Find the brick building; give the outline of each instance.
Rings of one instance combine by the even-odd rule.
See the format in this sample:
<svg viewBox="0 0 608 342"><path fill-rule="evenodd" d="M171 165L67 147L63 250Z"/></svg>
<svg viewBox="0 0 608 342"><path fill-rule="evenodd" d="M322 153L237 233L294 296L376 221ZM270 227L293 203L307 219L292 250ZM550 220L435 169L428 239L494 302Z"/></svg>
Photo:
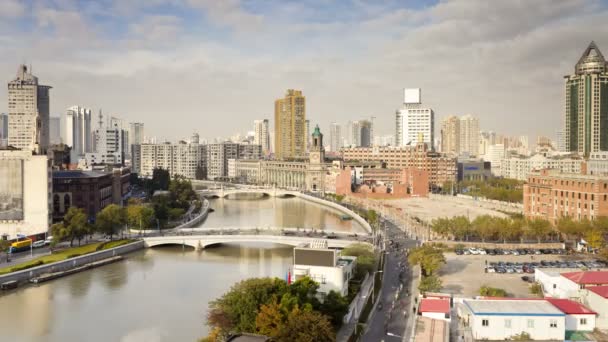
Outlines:
<svg viewBox="0 0 608 342"><path fill-rule="evenodd" d="M407 197L424 197L428 196L429 188L429 179L427 171L412 168L404 169L365 168L360 171L361 183L357 185L355 173L358 171L347 167L339 173L336 179L336 193L340 195L346 195L359 194L365 197L387 198L396 197L402 198Z"/></svg>
<svg viewBox="0 0 608 342"><path fill-rule="evenodd" d="M544 170L533 172L529 175L528 180L524 187L524 215L529 218L543 218L555 223L561 217L569 216L576 221L585 218L592 220L599 216L608 216L608 178L604 176L580 174L569 174L561 173L556 170Z"/></svg>
<svg viewBox="0 0 608 342"><path fill-rule="evenodd" d="M413 168L427 171L430 184L435 187L440 186L449 181L452 182L456 180L457 172L457 160L439 153L431 151L426 144L420 143L414 146L401 146L397 147L385 146L342 148L341 153L343 158L346 163L350 161L368 162L373 161L386 163L387 169L400 169Z"/></svg>

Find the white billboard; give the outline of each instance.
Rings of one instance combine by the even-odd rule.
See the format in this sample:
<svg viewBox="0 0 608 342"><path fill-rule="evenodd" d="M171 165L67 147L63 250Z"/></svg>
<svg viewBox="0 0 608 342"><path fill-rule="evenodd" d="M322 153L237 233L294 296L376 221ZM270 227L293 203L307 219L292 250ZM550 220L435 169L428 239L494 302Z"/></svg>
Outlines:
<svg viewBox="0 0 608 342"><path fill-rule="evenodd" d="M407 104L420 104L421 102L421 88L407 88L405 89L404 90L404 103Z"/></svg>

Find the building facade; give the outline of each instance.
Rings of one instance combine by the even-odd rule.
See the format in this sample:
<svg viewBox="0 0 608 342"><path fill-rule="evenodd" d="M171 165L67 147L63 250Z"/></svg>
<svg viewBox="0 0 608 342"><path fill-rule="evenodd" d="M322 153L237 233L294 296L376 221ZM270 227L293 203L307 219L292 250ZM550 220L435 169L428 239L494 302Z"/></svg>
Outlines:
<svg viewBox="0 0 608 342"><path fill-rule="evenodd" d="M50 117L49 120L49 145L59 144L62 142L61 133L61 118L59 117Z"/></svg>
<svg viewBox="0 0 608 342"><path fill-rule="evenodd" d="M523 189L524 195L524 215L529 218L543 218L555 223L562 217L569 217L575 220L587 219L592 220L599 216L608 216L608 178L602 176L581 174L569 174L561 173L556 170L543 170L531 172ZM582 172L586 171L584 166Z"/></svg>
<svg viewBox="0 0 608 342"><path fill-rule="evenodd" d="M404 102L403 107L396 112L396 140L397 146L408 146L420 141L420 139L432 149L434 145L434 111L429 108L423 108L421 100L421 88L404 89Z"/></svg>
<svg viewBox="0 0 608 342"><path fill-rule="evenodd" d="M590 153L608 151L608 67L605 59L595 43L591 42L575 66L575 73L565 77L565 88L566 92L565 107L565 137L567 151L576 152L583 156L588 157Z"/></svg>
<svg viewBox="0 0 608 342"><path fill-rule="evenodd" d="M266 156L270 154L270 135L269 120L265 119L261 120L254 120L254 139L253 144L261 146L263 156Z"/></svg>
<svg viewBox="0 0 608 342"><path fill-rule="evenodd" d="M459 160L457 165L458 169L457 174L457 181L484 181L492 177L491 168L491 163L486 161L480 160Z"/></svg>
<svg viewBox="0 0 608 342"><path fill-rule="evenodd" d="M71 159L74 163L78 161L78 159L85 156L85 154L93 152L93 145L92 141L93 137L91 126L91 109L86 108L79 106L73 106L68 108L65 115L65 144L71 147Z"/></svg>
<svg viewBox="0 0 608 342"><path fill-rule="evenodd" d="M342 140L341 127L338 123L334 122L333 121L330 125L330 151L335 153L339 152L339 151L342 146Z"/></svg>
<svg viewBox="0 0 608 342"><path fill-rule="evenodd" d="M38 84L38 78L29 72L25 65L20 65L15 80L8 82L8 145L12 146L16 148L36 152L34 153L44 154L49 145L49 129L50 109L49 92L52 87Z"/></svg>
<svg viewBox="0 0 608 342"><path fill-rule="evenodd" d="M448 157L439 153L431 151L427 144L423 143L419 143L414 146L384 147L372 147L342 148L341 153L343 158L346 162L350 161L369 162L373 161L378 162L385 162L387 168L395 169L412 168L423 170L428 172L429 181L432 187L441 186L447 182L455 182L457 174L457 162L456 158Z"/></svg>
<svg viewBox="0 0 608 342"><path fill-rule="evenodd" d="M125 152L125 146L128 146L128 132L114 124L113 126L103 126L95 130L94 139L95 151L90 153L85 153L85 158L88 165L106 164L113 165L124 165L127 154Z"/></svg>
<svg viewBox="0 0 608 342"><path fill-rule="evenodd" d="M485 155L483 156L483 160L491 162L491 171L493 175L497 176L501 176L501 169L502 161L505 157L505 146L502 144L495 144L493 145L487 146Z"/></svg>
<svg viewBox="0 0 608 342"><path fill-rule="evenodd" d="M207 145L199 144L195 142L188 143L181 141L176 144L167 143L159 144L135 144L132 149L133 153L132 162L133 170L141 176L147 178L152 177L153 170L157 168L167 169L172 177L179 175L189 179L202 179L206 175Z"/></svg>
<svg viewBox="0 0 608 342"><path fill-rule="evenodd" d="M479 140L480 136L479 123L479 119L470 115L465 115L460 118L459 127L460 125L459 134L460 134L459 141L459 153L464 153L468 154L472 156L479 156Z"/></svg>
<svg viewBox="0 0 608 342"><path fill-rule="evenodd" d="M33 155L31 151L5 149L0 151L0 234L8 239L15 239L18 234L29 236L46 234L50 228L51 220L51 203L49 194L52 190L51 162L46 155Z"/></svg>
<svg viewBox="0 0 608 342"><path fill-rule="evenodd" d="M275 101L275 158L282 160L297 158L304 158L306 155L307 138L306 125L306 111L305 98L300 90L288 89L284 97Z"/></svg>
<svg viewBox="0 0 608 342"><path fill-rule="evenodd" d="M531 171L545 169L554 169L564 173L568 173L581 174L581 166L584 162L584 160L576 155L571 155L550 157L544 156L541 154L537 154L531 157L521 156L515 156L507 158L501 160L500 177L522 180L526 181Z"/></svg>
<svg viewBox="0 0 608 342"><path fill-rule="evenodd" d="M261 145L249 144L241 144L229 142L224 142L220 143L207 145L207 156L206 161L207 179L214 180L218 180L228 178L232 175L236 176L235 171L230 172L229 165L230 164L234 165L234 162L229 162L232 160L237 160L241 159L248 160L260 160L262 157L262 149Z"/></svg>
<svg viewBox="0 0 608 342"><path fill-rule="evenodd" d="M441 125L441 152L447 154L451 155L456 156L460 153L460 119L456 116L448 116L442 120Z"/></svg>
<svg viewBox="0 0 608 342"><path fill-rule="evenodd" d="M145 134L144 127L144 123L138 122L134 122L129 124L129 141L130 145L141 144L145 143L144 142Z"/></svg>

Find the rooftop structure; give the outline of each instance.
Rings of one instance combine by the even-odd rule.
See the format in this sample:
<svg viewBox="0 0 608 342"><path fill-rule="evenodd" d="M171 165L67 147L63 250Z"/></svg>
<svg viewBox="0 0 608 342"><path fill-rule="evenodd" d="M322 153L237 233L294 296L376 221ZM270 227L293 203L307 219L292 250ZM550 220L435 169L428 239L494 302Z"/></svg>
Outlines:
<svg viewBox="0 0 608 342"><path fill-rule="evenodd" d="M583 271L579 272L574 272L562 273L561 275L566 278L580 285L608 285L608 271Z"/></svg>
<svg viewBox="0 0 608 342"><path fill-rule="evenodd" d="M488 299L484 300L464 300L463 303L471 312L477 315L494 316L555 316L557 317L564 316L564 313L548 302L544 300L522 300L510 299L506 300L498 299Z"/></svg>

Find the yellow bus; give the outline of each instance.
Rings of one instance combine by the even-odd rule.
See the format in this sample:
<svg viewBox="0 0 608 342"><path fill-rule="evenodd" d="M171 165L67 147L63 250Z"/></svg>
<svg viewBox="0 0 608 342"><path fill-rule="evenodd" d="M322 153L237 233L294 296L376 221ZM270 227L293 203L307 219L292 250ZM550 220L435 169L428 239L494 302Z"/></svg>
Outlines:
<svg viewBox="0 0 608 342"><path fill-rule="evenodd" d="M10 253L14 253L23 251L31 249L32 241L31 239L26 239L21 241L13 242L9 250Z"/></svg>

